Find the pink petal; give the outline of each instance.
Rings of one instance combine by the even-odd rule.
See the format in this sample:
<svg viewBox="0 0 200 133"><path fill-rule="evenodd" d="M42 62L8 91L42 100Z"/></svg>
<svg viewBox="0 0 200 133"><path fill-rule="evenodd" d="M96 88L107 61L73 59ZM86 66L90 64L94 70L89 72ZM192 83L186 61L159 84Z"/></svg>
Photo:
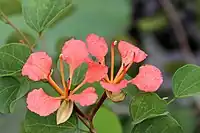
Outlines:
<svg viewBox="0 0 200 133"><path fill-rule="evenodd" d="M94 88L92 87L90 87L86 89L81 93L79 94L74 94L69 96L69 99L78 103L82 106L88 106L94 104L98 98L98 95L96 93Z"/></svg>
<svg viewBox="0 0 200 133"><path fill-rule="evenodd" d="M122 59L122 63L124 63L126 65L131 64L129 63L134 62L138 63L144 60L147 56L147 54L143 51L141 50L137 47L129 43L124 41L120 41L118 45L118 49L121 55Z"/></svg>
<svg viewBox="0 0 200 133"><path fill-rule="evenodd" d="M27 108L31 111L41 116L47 116L56 111L60 106L60 104L61 100L57 99L56 99L53 97L49 96L44 92L42 88L38 89L40 90L35 89L31 92L28 95L26 103L27 101Z"/></svg>
<svg viewBox="0 0 200 133"><path fill-rule="evenodd" d="M108 67L104 65L100 64L96 62L91 62L93 61L89 62L88 63L88 69L85 76L85 80L89 83L92 83L100 80L105 77L108 72Z"/></svg>
<svg viewBox="0 0 200 133"><path fill-rule="evenodd" d="M52 60L51 57L48 56L46 52L34 52L36 53L32 53L29 57L27 61L23 67L22 70L22 74L23 76L27 75L31 80L38 81L43 79L47 79L47 78L50 73L52 64Z"/></svg>
<svg viewBox="0 0 200 133"><path fill-rule="evenodd" d="M89 53L90 53L94 56L100 61L103 59L106 54L107 54L108 50L107 44L104 38L96 35L97 34L89 34L86 39L87 45L88 43L88 47Z"/></svg>
<svg viewBox="0 0 200 133"><path fill-rule="evenodd" d="M116 84L107 83L102 81L100 83L103 88L109 91L119 93L123 88L127 87L128 81L126 80L122 80L120 83Z"/></svg>
<svg viewBox="0 0 200 133"><path fill-rule="evenodd" d="M140 90L147 92L153 92L157 90L159 88L163 81L162 75L160 70L154 66L150 65L143 65L145 66L141 66L139 70L139 74L133 79L132 78L131 83L135 84Z"/></svg>
<svg viewBox="0 0 200 133"><path fill-rule="evenodd" d="M70 39L72 40L70 40L66 42L65 43L62 49L63 60L70 65L71 69L74 70L83 63L86 58L88 57L88 53L87 48L84 42L80 40Z"/></svg>

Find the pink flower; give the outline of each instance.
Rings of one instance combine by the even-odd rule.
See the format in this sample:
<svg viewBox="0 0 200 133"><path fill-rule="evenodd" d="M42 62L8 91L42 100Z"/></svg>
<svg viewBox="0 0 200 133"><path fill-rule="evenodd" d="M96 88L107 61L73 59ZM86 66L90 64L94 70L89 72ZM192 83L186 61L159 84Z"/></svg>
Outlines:
<svg viewBox="0 0 200 133"><path fill-rule="evenodd" d="M92 87L90 87L86 89L82 92L83 93L71 95L70 94L69 99L78 103L82 106L88 106L94 104L98 98L98 95L96 93L94 88Z"/></svg>
<svg viewBox="0 0 200 133"><path fill-rule="evenodd" d="M133 62L139 63L140 62L144 60L147 56L147 54L143 51L133 45L129 43L124 41L120 41L118 45L118 49L121 55L122 59L122 63L126 64L125 65L125 66Z"/></svg>
<svg viewBox="0 0 200 133"><path fill-rule="evenodd" d="M23 67L22 70L22 74L23 76L27 75L31 80L38 81L43 79L47 79L47 78L50 73L52 64L52 59L46 54L48 53L42 52L34 52L36 53L32 53L29 57L27 61Z"/></svg>
<svg viewBox="0 0 200 133"><path fill-rule="evenodd" d="M106 54L107 54L108 50L107 44L104 38L96 35L97 34L89 34L86 39L87 45L88 45L88 49L89 53L90 53L94 56L100 61L98 62L101 62Z"/></svg>
<svg viewBox="0 0 200 133"><path fill-rule="evenodd" d="M88 63L88 69L86 73L85 78L86 82L91 83L95 82L100 80L106 76L108 72L108 67L104 65L100 64L96 62L92 62L92 61Z"/></svg>
<svg viewBox="0 0 200 133"><path fill-rule="evenodd" d="M80 40L70 39L72 40L68 40L70 41L65 42L65 44L62 49L63 60L71 66L69 67L73 70L72 71L74 70L84 62L87 57L88 59L88 51L84 42Z"/></svg>
<svg viewBox="0 0 200 133"><path fill-rule="evenodd" d="M122 80L120 83L116 84L108 83L101 81L100 83L103 88L111 92L118 93L122 90L122 89L127 87L128 81L126 80Z"/></svg>
<svg viewBox="0 0 200 133"><path fill-rule="evenodd" d="M49 96L44 92L42 88L38 89L40 90L35 89L31 92L28 94L27 101L27 108L31 111L40 115L41 116L47 116L56 111L60 106L60 104L61 100L57 99L56 99L53 97Z"/></svg>
<svg viewBox="0 0 200 133"><path fill-rule="evenodd" d="M145 66L141 66L139 70L139 74L133 79L130 81L131 83L136 85L140 90L147 92L153 92L157 90L160 86L162 84L163 80L161 73L161 71L157 68L155 66L149 65L143 65Z"/></svg>

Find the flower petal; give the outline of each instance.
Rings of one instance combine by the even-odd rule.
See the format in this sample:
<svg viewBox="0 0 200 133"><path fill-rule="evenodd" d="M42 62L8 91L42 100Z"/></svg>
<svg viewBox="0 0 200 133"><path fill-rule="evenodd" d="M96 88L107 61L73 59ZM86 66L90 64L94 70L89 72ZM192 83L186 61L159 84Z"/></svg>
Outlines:
<svg viewBox="0 0 200 133"><path fill-rule="evenodd" d="M107 83L102 81L100 83L103 88L109 91L113 92L118 93L124 88L127 86L128 82L127 80L122 80L120 83L116 84Z"/></svg>
<svg viewBox="0 0 200 133"><path fill-rule="evenodd" d="M89 34L86 39L86 40L88 47L89 53L90 53L94 56L101 62L101 61L107 53L108 51L107 43L106 42L104 38L96 35L97 34Z"/></svg>
<svg viewBox="0 0 200 133"><path fill-rule="evenodd" d="M144 60L147 56L147 54L143 51L141 50L137 47L129 43L124 41L120 41L118 45L118 49L121 55L122 59L122 63L124 63L126 65L131 64L129 63L134 62L138 63Z"/></svg>
<svg viewBox="0 0 200 133"><path fill-rule="evenodd" d="M61 100L47 95L43 90L41 87L39 90L35 89L31 92L28 95L26 103L27 101L27 108L31 111L35 113L40 115L41 116L47 116L54 112L59 108Z"/></svg>
<svg viewBox="0 0 200 133"><path fill-rule="evenodd" d="M47 78L50 73L52 64L52 60L51 57L48 56L46 52L34 52L36 53L32 53L29 57L27 61L23 67L22 70L22 74L23 76L27 75L31 80L38 81L43 79L47 79Z"/></svg>
<svg viewBox="0 0 200 133"><path fill-rule="evenodd" d="M66 42L65 43L62 49L63 60L70 65L71 69L74 70L83 63L88 56L88 53L87 48L84 42L80 40L70 39L72 40L70 40Z"/></svg>
<svg viewBox="0 0 200 133"><path fill-rule="evenodd" d="M88 69L86 73L85 78L86 82L91 83L98 81L105 77L108 72L108 67L104 65L100 64L96 62L91 62L93 61L89 62L88 63Z"/></svg>
<svg viewBox="0 0 200 133"><path fill-rule="evenodd" d="M88 106L94 104L98 98L98 95L96 93L94 88L92 87L90 87L86 89L81 93L79 94L74 94L69 96L69 99L78 103L82 106Z"/></svg>
<svg viewBox="0 0 200 133"><path fill-rule="evenodd" d="M154 66L150 65L143 65L145 66L141 66L139 70L139 74L133 79L132 78L131 83L136 85L140 90L147 92L153 92L157 90L159 88L163 81L162 75L160 70Z"/></svg>

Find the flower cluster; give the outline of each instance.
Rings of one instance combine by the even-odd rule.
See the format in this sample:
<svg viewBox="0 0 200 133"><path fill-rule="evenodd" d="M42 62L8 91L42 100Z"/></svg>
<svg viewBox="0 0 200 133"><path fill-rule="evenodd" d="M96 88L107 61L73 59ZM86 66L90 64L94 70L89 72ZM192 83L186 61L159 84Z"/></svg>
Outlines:
<svg viewBox="0 0 200 133"><path fill-rule="evenodd" d="M111 60L110 73L108 77L108 68L105 63L105 57L108 52L108 48L105 39L94 34L89 34L86 39L86 43L80 40L72 39L66 42L65 43L62 49L59 60L60 60L60 68L62 83L62 87L59 87L52 78L52 59L44 52L38 52L32 53L23 67L22 71L22 75L27 76L34 81L45 80L49 82L52 86L60 95L60 97L53 97L48 95L44 92L42 88L35 89L28 94L27 101L27 106L29 110L38 114L41 116L47 116L59 109L62 101L75 103L74 102L78 103L82 106L88 106L94 104L98 98L98 96L95 91L95 88L91 87L85 89L79 95L77 92L84 84L89 83L100 82L101 85L105 90L109 98L114 101L113 96L117 96L122 93L122 89L126 87L129 83L137 86L141 91L150 92L154 92L159 88L163 81L161 73L159 69L154 66L150 65L144 65L140 67L138 75L136 77L129 81L124 78L126 73L133 63L138 63L144 60L147 56L147 54L135 46L127 42L123 41L114 41L111 45ZM72 80L74 76L74 71L83 63L87 63L88 68L83 81L78 85L72 89ZM118 44L118 50L121 56L121 66L117 74L114 76L114 66L115 48ZM64 74L64 63L67 63L69 66L69 79L66 80ZM97 57L95 61L91 57L91 56Z"/></svg>

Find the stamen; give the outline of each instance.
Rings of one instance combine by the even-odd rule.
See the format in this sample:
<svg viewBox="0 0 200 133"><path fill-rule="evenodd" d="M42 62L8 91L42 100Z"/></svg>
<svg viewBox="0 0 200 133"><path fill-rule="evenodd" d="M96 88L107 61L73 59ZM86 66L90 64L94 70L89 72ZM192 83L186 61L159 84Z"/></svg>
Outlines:
<svg viewBox="0 0 200 133"><path fill-rule="evenodd" d="M79 89L86 83L86 80L84 80L73 90L72 90L70 94L72 95L73 94Z"/></svg>
<svg viewBox="0 0 200 133"><path fill-rule="evenodd" d="M59 57L60 63L60 71L62 83L63 86L65 91L64 92L66 97L68 94L68 92L67 87L65 83L64 71L64 67L63 62L62 53Z"/></svg>
<svg viewBox="0 0 200 133"><path fill-rule="evenodd" d="M113 81L114 77L114 64L115 58L114 60L115 54L115 53L114 49L115 51L114 47L117 43L117 41L114 41L111 46L111 74L110 72L111 81Z"/></svg>
<svg viewBox="0 0 200 133"><path fill-rule="evenodd" d="M74 71L74 70L70 68L70 72L68 73L70 73L69 77L68 90L70 90L71 89L72 79Z"/></svg>
<svg viewBox="0 0 200 133"><path fill-rule="evenodd" d="M60 95L64 96L64 92L63 91L55 82L51 77L53 71L51 71L51 73L48 77L47 79L48 81L51 85Z"/></svg>
<svg viewBox="0 0 200 133"><path fill-rule="evenodd" d="M124 67L122 72L121 75L116 78L115 77L114 83L116 84L120 82L124 77L127 72L128 68L127 70L127 67Z"/></svg>
<svg viewBox="0 0 200 133"><path fill-rule="evenodd" d="M122 72L125 65L126 64L122 63L120 68L116 76L115 77L114 82L118 77L119 76L120 76Z"/></svg>

